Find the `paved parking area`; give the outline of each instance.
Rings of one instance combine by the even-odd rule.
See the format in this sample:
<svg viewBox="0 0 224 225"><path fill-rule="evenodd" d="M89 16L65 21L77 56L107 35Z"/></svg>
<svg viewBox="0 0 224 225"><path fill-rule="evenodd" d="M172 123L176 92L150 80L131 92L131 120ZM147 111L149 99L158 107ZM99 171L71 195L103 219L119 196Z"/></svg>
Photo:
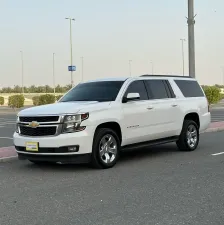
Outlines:
<svg viewBox="0 0 224 225"><path fill-rule="evenodd" d="M70 165L53 165L37 166L26 161L15 160L10 162L0 163L0 206L1 212L0 225L47 225L63 224L70 225L82 224L89 225L109 225L113 224L124 225L148 224L157 225L180 225L184 224L201 225L222 225L224 220L223 209L224 187L224 154L215 154L223 152L224 132L208 133L201 135L200 148L193 152L181 152L177 150L174 144L161 146L125 154L114 168L107 170L94 170L86 166Z"/></svg>
<svg viewBox="0 0 224 225"><path fill-rule="evenodd" d="M224 219L223 212L224 183L223 179L224 175L223 169L224 155L223 151L224 137L224 132L202 134L200 148L193 152L179 152L174 144L156 147L124 154L116 167L108 170L94 170L84 165L54 165L37 166L25 161L19 161L15 158L12 162L0 162L0 206L1 212L0 225L22 225L27 224L32 225L79 224L86 224L108 225L115 224L130 225L142 224L173 225L190 224L194 225L223 224ZM4 147L13 146L12 137L15 126L16 115L6 115L0 114L0 151L10 152ZM222 123L213 124L214 128Z"/></svg>

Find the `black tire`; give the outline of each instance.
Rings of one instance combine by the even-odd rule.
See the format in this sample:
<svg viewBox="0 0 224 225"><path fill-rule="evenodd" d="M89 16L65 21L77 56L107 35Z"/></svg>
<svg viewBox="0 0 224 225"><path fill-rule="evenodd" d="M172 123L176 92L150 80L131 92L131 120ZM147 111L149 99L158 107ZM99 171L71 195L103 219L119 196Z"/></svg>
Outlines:
<svg viewBox="0 0 224 225"><path fill-rule="evenodd" d="M179 139L176 143L179 150L184 151L193 151L198 147L199 141L199 128L197 124L192 120L184 120L184 121L181 133L179 137ZM191 145L190 144L188 141L189 140L188 135L188 131L193 127L195 127L196 137L198 139L194 139L194 141L195 143Z"/></svg>
<svg viewBox="0 0 224 225"><path fill-rule="evenodd" d="M120 141L118 137L118 136L114 130L107 128L100 128L96 130L94 137L92 149L92 153L91 164L94 168L101 169L105 169L112 168L116 164L119 157L120 151ZM116 142L117 149L116 153L116 157L114 153L114 158L112 162L106 163L103 160L100 155L100 147L102 139L108 135L108 136L112 136ZM108 154L110 154L109 152Z"/></svg>

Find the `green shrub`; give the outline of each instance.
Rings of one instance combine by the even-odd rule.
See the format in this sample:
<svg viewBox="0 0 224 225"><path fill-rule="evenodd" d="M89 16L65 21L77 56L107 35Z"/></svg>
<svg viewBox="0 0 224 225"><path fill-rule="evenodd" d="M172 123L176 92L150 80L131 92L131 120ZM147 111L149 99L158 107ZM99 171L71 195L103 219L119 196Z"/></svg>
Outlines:
<svg viewBox="0 0 224 225"><path fill-rule="evenodd" d="M224 94L222 93L220 93L220 100L224 99Z"/></svg>
<svg viewBox="0 0 224 225"><path fill-rule="evenodd" d="M56 95L56 99L57 101L64 95L58 95L57 97Z"/></svg>
<svg viewBox="0 0 224 225"><path fill-rule="evenodd" d="M38 105L43 105L55 103L55 96L51 94L47 94L39 96L39 100Z"/></svg>
<svg viewBox="0 0 224 225"><path fill-rule="evenodd" d="M218 87L214 86L207 86L209 87L204 87L204 91L208 100L209 104L212 104L216 103L221 99L221 95L220 90Z"/></svg>
<svg viewBox="0 0 224 225"><path fill-rule="evenodd" d="M0 96L0 105L4 105L4 97Z"/></svg>
<svg viewBox="0 0 224 225"><path fill-rule="evenodd" d="M25 99L23 95L12 95L14 96L10 96L8 100L8 106L12 108L20 108L24 106L24 103Z"/></svg>
<svg viewBox="0 0 224 225"><path fill-rule="evenodd" d="M33 104L34 106L38 106L39 104L39 100L40 96L35 96L32 98Z"/></svg>

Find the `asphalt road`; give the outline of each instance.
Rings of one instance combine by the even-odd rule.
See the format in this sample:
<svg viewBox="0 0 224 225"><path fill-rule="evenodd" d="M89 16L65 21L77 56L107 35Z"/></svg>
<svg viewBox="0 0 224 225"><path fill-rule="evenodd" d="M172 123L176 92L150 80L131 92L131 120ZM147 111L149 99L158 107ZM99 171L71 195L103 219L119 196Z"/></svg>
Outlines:
<svg viewBox="0 0 224 225"><path fill-rule="evenodd" d="M125 154L114 168L107 170L94 170L85 166L71 165L37 166L26 161L13 161L0 164L0 225L22 225L26 224L33 225L78 225L82 224L87 225L137 225L180 225L184 224L193 225L222 225L224 220L224 206L223 202L224 196L224 155L211 156L214 153L223 152L224 132L210 133L201 135L200 147L195 152L179 152L173 144Z"/></svg>
<svg viewBox="0 0 224 225"><path fill-rule="evenodd" d="M0 114L0 147L6 147L11 146L13 145L12 138L15 128L15 126L16 116L12 114L4 115Z"/></svg>
<svg viewBox="0 0 224 225"><path fill-rule="evenodd" d="M215 108L211 109L211 118L212 122L215 122L224 121L224 107L222 108Z"/></svg>

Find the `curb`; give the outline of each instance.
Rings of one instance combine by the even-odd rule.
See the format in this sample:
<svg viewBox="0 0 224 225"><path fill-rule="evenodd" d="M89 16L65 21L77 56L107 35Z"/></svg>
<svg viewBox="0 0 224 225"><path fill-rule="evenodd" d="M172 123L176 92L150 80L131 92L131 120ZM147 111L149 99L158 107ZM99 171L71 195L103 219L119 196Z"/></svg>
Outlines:
<svg viewBox="0 0 224 225"><path fill-rule="evenodd" d="M0 162L8 162L18 159L18 156L10 156L12 157L8 157L0 158Z"/></svg>
<svg viewBox="0 0 224 225"><path fill-rule="evenodd" d="M224 131L224 127L221 127L217 128L209 128L205 131L202 133L206 133L219 132Z"/></svg>

